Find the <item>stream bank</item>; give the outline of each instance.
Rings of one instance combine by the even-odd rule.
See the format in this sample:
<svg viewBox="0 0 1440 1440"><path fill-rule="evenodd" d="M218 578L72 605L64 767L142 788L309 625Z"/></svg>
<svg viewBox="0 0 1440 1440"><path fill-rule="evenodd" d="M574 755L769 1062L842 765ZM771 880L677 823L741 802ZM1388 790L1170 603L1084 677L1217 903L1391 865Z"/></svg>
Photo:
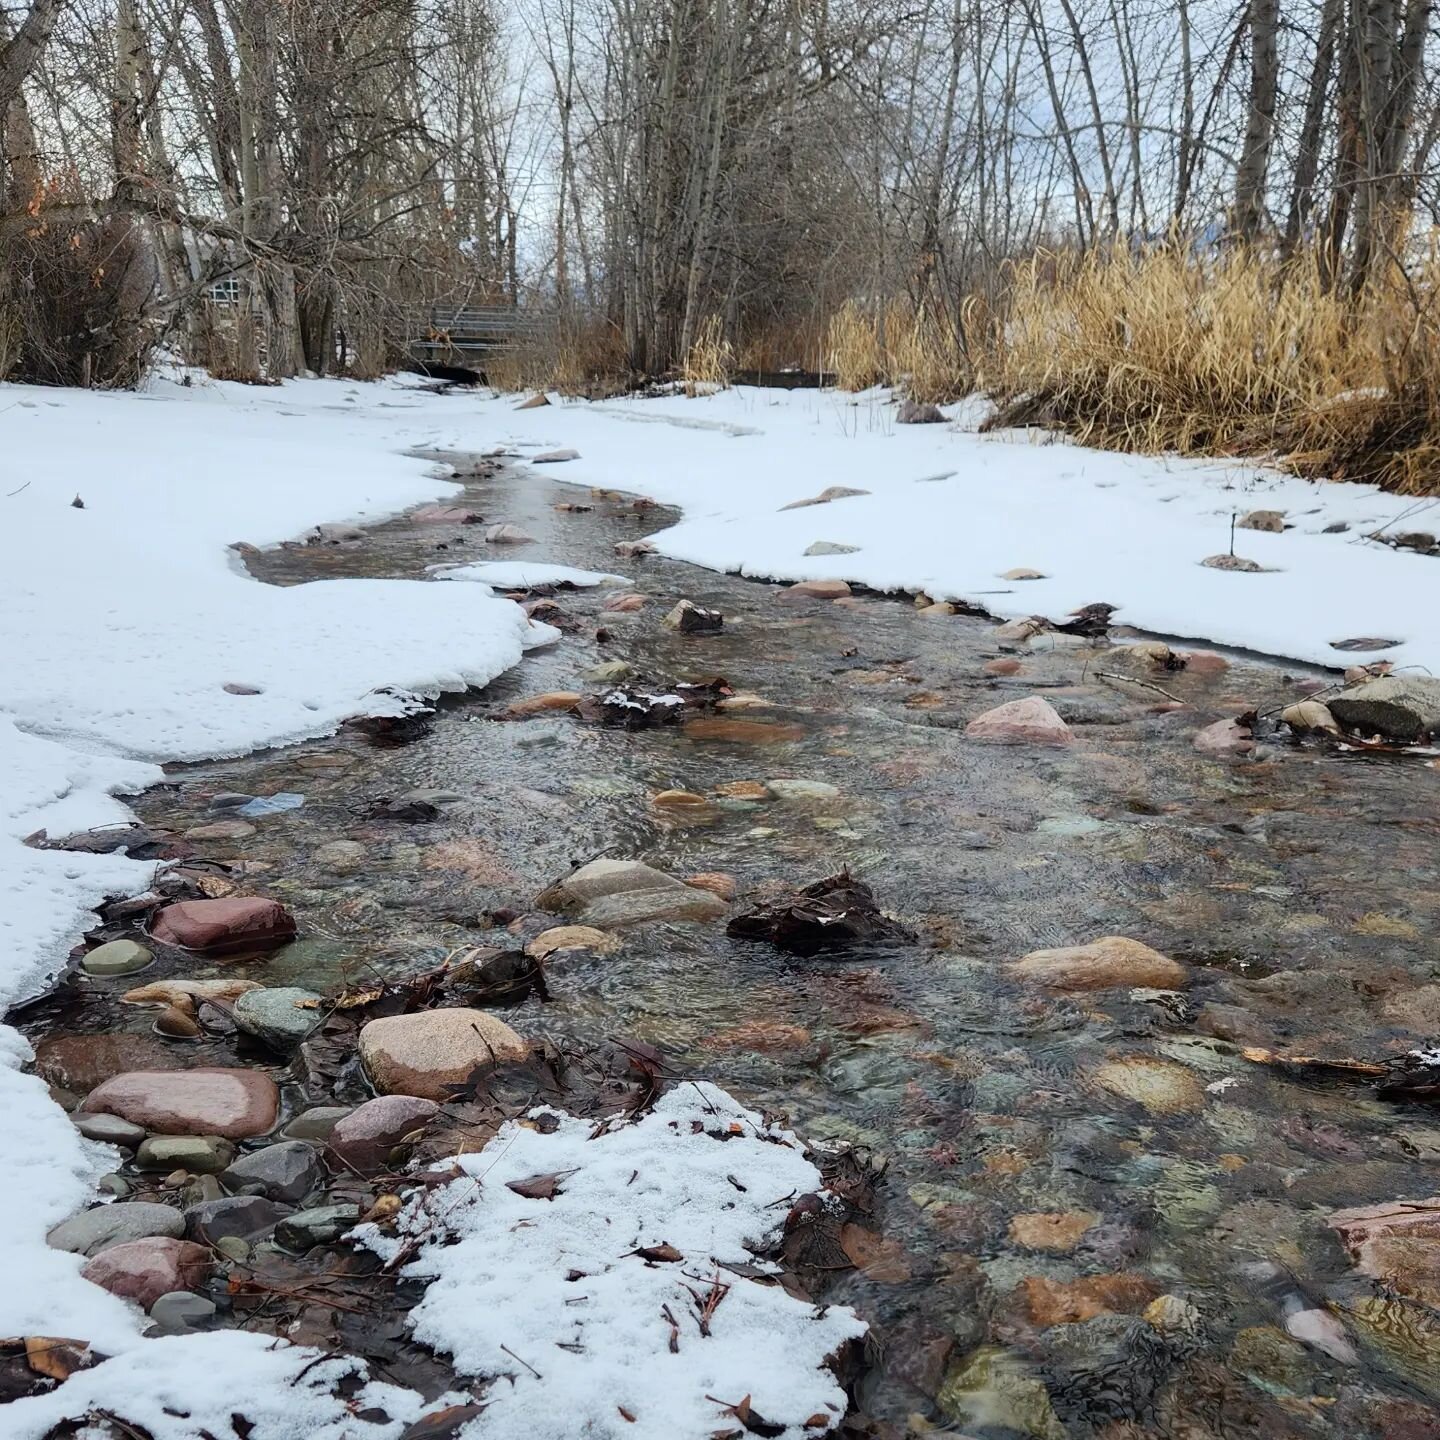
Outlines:
<svg viewBox="0 0 1440 1440"><path fill-rule="evenodd" d="M1097 679L1104 649L1043 638L1004 653L983 617L923 615L895 598L786 599L781 588L613 550L658 528L666 512L616 495L592 497L531 470L474 475L454 503L535 535L516 555L623 573L645 605L607 613L608 589L555 594L564 639L479 693L449 701L414 743L381 748L359 733L237 759L177 767L134 807L145 825L183 837L242 891L278 898L297 916L301 938L261 960L211 966L214 974L329 993L432 966L464 946L516 943L557 923L531 904L554 879L600 854L642 860L674 876L726 874L744 898L852 868L920 940L804 959L726 937L722 923L628 927L614 953L566 952L547 965L548 1003L531 996L504 1016L517 1030L583 1054L622 1039L655 1048L675 1073L717 1081L752 1106L785 1114L803 1136L862 1148L888 1167L876 1195L886 1253L833 1276L825 1298L856 1307L881 1340L857 1395L875 1435L956 1424L969 1434L1422 1435L1434 1427L1428 1293L1400 1299L1357 1276L1325 1219L1335 1210L1431 1195L1440 1127L1341 1078L1311 1084L1243 1058L1245 1044L1336 1056L1390 1054L1430 1040L1440 1001L1434 979L1435 821L1415 800L1436 778L1423 764L1271 746L1244 760L1205 757L1191 743L1202 723L1298 697L1300 671L1240 658L1222 670L1163 677L1187 708L1156 713L1154 693ZM152 1035L154 1013L113 1003L130 985L163 977L159 966L132 979L91 982L24 1020L47 1078L80 1091L76 1057L99 1070L266 1061L224 1032L187 1042ZM280 548L249 557L256 578L286 586L329 575L421 575L429 565L495 558L480 526L442 517L398 519L345 543ZM514 703L537 694L600 689L585 673L618 660L660 685L715 675L765 703L706 716L707 724L627 731L587 725L562 712L504 719ZM1183 993L1127 988L1059 994L1017 980L1005 961L1106 935L1132 936L1190 967ZM963 728L982 709L1033 693L1050 700L1076 737L1064 749L976 745ZM344 1344L405 1383L445 1378L405 1337L401 1305L368 1325L344 1321ZM219 837L214 796L305 797ZM1287 1333L1287 1320L1315 1310L1345 1327L1348 1359ZM680 597L726 615L719 635L679 635L659 623ZM379 803L420 790L453 794L427 822L384 817ZM701 796L703 805L656 806L666 790ZM347 1072L330 1102L364 1099ZM986 674L996 658L1018 659L1018 673ZM159 1193L125 1167L135 1198Z"/></svg>

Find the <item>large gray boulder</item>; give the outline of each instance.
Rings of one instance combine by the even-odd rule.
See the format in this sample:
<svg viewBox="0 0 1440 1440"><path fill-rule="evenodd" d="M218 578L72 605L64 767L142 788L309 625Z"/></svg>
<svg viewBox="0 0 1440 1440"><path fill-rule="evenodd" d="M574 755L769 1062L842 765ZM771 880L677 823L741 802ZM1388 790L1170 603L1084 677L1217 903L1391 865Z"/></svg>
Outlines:
<svg viewBox="0 0 1440 1440"><path fill-rule="evenodd" d="M1416 676L1387 676L1365 682L1346 690L1327 702L1331 713L1342 726L1365 733L1376 733L1396 740L1416 741L1428 734L1440 735L1440 679Z"/></svg>

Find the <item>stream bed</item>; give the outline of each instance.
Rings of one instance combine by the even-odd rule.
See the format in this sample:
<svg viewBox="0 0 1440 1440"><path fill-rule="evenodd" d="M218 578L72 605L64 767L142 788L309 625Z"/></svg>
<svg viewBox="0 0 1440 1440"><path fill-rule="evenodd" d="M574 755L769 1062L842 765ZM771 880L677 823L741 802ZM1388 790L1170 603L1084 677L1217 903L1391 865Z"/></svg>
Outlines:
<svg viewBox="0 0 1440 1440"><path fill-rule="evenodd" d="M870 1435L1206 1437L1308 1435L1393 1440L1440 1436L1440 1277L1362 1277L1325 1221L1334 1210L1433 1195L1440 1122L1427 1108L1384 1101L1353 1075L1296 1071L1245 1059L1247 1045L1313 1056L1385 1058L1434 1041L1440 1017L1436 771L1415 758L1351 757L1278 741L1227 759L1197 753L1191 738L1209 721L1297 699L1313 672L1234 655L1226 669L1149 677L1186 706L1109 676L1104 645L1046 636L1005 652L986 617L921 615L908 598L859 594L837 603L784 596L783 587L614 551L667 523L659 507L567 486L551 471L477 468L455 504L525 529L534 544L487 547L483 525L404 517L344 544L287 546L248 557L256 578L284 586L337 576L423 576L430 565L502 558L620 572L648 602L634 613L601 612L613 589L556 592L564 635L482 692L445 700L431 729L411 744L381 747L357 732L231 760L180 766L134 806L146 826L181 833L214 823L213 794L303 795L300 807L253 819L253 834L192 844L295 913L301 938L262 961L210 971L329 992L433 965L463 946L514 942L558 922L532 912L533 897L575 865L602 855L643 861L673 875L733 876L740 900L851 869L919 940L803 958L726 936L724 922L628 927L613 954L557 954L546 971L550 993L504 1013L518 1031L582 1047L621 1037L655 1047L675 1073L710 1079L813 1140L860 1146L886 1168L876 1196L885 1255L862 1270L838 1268L825 1299L855 1306L877 1337L855 1398ZM689 724L625 732L556 712L506 720L507 706L541 692L603 690L584 673L614 660L659 686L716 675L756 701ZM1188 989L1059 993L1016 982L1004 962L1108 935L1131 936L1193 967ZM180 1063L234 1064L228 1041L173 1042L150 1035L153 1012L104 1003L121 982L94 982L95 1003L36 1013L27 1027L42 1059L75 1036L131 1028L136 1048L190 1045ZM963 729L983 709L1033 693L1049 699L1076 734L1065 748L977 745ZM421 788L460 796L426 824L374 818L375 802ZM681 597L725 614L719 635L677 634L659 622ZM813 782L750 800L743 782ZM670 789L705 798L675 809L652 803ZM1327 1316L1318 1345L1295 1315ZM1019 674L986 673L1004 655L1020 661Z"/></svg>

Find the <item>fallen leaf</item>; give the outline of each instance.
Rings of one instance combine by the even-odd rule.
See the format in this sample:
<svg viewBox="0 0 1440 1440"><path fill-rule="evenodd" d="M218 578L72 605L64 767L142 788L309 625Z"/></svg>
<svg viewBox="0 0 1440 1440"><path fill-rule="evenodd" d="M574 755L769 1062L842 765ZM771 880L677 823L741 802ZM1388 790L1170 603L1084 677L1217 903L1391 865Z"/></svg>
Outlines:
<svg viewBox="0 0 1440 1440"><path fill-rule="evenodd" d="M33 1372L58 1381L64 1381L76 1370L84 1369L95 1363L88 1342L61 1337L27 1336L24 1340L27 1363Z"/></svg>
<svg viewBox="0 0 1440 1440"><path fill-rule="evenodd" d="M575 1171L569 1171L541 1174L518 1181L506 1182L508 1188L524 1198L552 1200L559 1191L559 1183Z"/></svg>
<svg viewBox="0 0 1440 1440"><path fill-rule="evenodd" d="M640 1248L630 1253L651 1262L664 1263L674 1263L684 1260L682 1252L667 1242L661 1242L657 1244Z"/></svg>

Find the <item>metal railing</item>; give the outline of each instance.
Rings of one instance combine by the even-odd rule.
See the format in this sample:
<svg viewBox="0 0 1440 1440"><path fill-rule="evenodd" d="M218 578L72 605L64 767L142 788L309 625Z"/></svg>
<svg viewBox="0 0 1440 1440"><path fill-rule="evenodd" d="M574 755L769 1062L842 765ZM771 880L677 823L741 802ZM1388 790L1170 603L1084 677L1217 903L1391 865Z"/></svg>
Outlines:
<svg viewBox="0 0 1440 1440"><path fill-rule="evenodd" d="M405 313L409 349L418 353L433 354L498 350L542 333L544 326L542 317L511 306L441 305L407 307Z"/></svg>

